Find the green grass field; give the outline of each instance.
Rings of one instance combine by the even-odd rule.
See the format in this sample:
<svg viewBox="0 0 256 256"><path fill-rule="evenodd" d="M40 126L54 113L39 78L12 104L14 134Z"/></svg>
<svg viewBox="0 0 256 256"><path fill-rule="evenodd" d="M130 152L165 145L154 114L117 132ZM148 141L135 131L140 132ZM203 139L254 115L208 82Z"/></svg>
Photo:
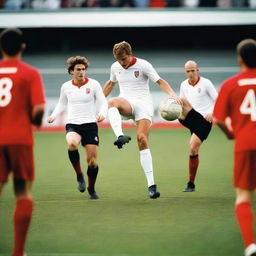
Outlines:
<svg viewBox="0 0 256 256"><path fill-rule="evenodd" d="M150 144L154 163L155 180L161 193L161 197L156 200L149 199L147 193L146 180L140 164L134 129L125 131L133 140L120 151L113 146L114 135L111 130L100 130L99 164L100 168L96 190L100 196L100 200L89 200L87 193L79 193L76 187L75 176L67 157L64 133L36 133L35 155L36 159L36 179L33 189L33 194L35 201L35 209L26 247L28 256L153 256L243 256L243 245L234 214L234 191L232 185L232 142L228 141L218 128L214 128L208 139L201 147L200 160L195 193L185 193L181 192L187 181L188 147L189 133L186 129L151 130ZM0 202L0 256L10 255L13 234L12 225L12 217L14 206L14 198L10 181L4 189ZM83 148L80 148L83 169L87 169Z"/></svg>

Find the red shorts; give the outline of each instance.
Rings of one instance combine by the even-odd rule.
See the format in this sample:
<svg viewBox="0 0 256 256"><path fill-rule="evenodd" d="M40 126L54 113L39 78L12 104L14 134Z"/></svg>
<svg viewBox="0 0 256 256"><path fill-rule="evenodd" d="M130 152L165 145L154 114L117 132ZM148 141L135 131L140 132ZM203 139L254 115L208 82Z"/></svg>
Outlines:
<svg viewBox="0 0 256 256"><path fill-rule="evenodd" d="M0 182L4 182L3 183L8 181L8 175L9 175L11 171L13 174L13 178L21 179L30 181L34 180L34 167L33 146L31 145L0 145Z"/></svg>
<svg viewBox="0 0 256 256"><path fill-rule="evenodd" d="M238 188L250 190L252 190L256 188L256 150L253 150L249 151L245 151L235 152L234 165L234 186Z"/></svg>

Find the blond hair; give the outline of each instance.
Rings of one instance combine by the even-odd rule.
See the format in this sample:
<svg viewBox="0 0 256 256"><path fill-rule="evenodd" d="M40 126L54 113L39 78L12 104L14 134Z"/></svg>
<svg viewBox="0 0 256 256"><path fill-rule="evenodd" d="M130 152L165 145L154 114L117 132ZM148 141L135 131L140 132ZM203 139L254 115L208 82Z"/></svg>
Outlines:
<svg viewBox="0 0 256 256"><path fill-rule="evenodd" d="M124 54L131 55L132 53L132 49L131 45L127 42L125 41L121 41L123 42L117 43L115 44L113 48L113 54L115 58L117 58Z"/></svg>

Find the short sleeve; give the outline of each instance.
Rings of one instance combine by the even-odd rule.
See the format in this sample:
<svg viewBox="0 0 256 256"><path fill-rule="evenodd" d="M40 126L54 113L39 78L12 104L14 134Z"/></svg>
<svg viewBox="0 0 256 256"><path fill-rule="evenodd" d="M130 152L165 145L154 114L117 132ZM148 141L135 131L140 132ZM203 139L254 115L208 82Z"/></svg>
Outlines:
<svg viewBox="0 0 256 256"><path fill-rule="evenodd" d="M228 115L229 117L229 92L227 84L224 83L220 88L218 96L215 102L214 110L213 112L213 116L218 120L222 120L223 122Z"/></svg>
<svg viewBox="0 0 256 256"><path fill-rule="evenodd" d="M143 72L152 82L156 83L160 78L160 77L152 65L153 64L151 64L147 61L146 60L143 66Z"/></svg>
<svg viewBox="0 0 256 256"><path fill-rule="evenodd" d="M30 75L31 91L31 100L32 106L45 103L45 99L44 88L42 78L40 74L37 70L35 70L31 71L32 74Z"/></svg>
<svg viewBox="0 0 256 256"><path fill-rule="evenodd" d="M116 74L114 64L116 63L112 64L110 72L110 81L114 82L115 84L117 81Z"/></svg>

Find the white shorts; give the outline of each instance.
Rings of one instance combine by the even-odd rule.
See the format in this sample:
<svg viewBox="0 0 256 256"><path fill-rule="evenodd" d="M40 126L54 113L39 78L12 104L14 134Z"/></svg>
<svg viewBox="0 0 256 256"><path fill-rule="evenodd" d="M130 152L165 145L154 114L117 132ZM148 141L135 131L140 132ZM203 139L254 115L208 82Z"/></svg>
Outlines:
<svg viewBox="0 0 256 256"><path fill-rule="evenodd" d="M126 119L132 119L135 121L141 120L144 119L148 119L152 124L153 110L153 106L152 102L149 102L144 100L132 99L128 99L124 97L121 98L123 98L128 101L128 102L131 106L132 110L132 115L130 116L123 116L125 120Z"/></svg>

